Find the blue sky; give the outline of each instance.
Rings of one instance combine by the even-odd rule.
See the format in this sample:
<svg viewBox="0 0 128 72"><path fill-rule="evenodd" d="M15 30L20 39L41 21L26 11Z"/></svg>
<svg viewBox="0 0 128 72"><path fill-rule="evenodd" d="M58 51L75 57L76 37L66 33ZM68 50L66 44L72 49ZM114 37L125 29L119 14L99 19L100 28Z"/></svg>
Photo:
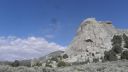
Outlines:
<svg viewBox="0 0 128 72"><path fill-rule="evenodd" d="M55 45L55 48L61 47L62 46L63 48L69 44L73 38L75 34L78 27L83 20L89 17L94 17L98 20L111 20L116 27L119 28L128 28L128 0L0 0L0 41L3 46L2 50L10 49L14 47L14 43L15 44L17 45L16 41L17 42L22 44L17 46L24 46L24 45L29 47L29 44L32 44L33 46L37 46L39 45L37 43L42 44L46 44L47 45L43 47L46 48L50 46L52 49ZM16 58L15 54L12 53L12 57ZM12 52L16 52L17 49L13 49ZM1 59L4 57L4 54L2 58L2 56L0 56L0 60ZM38 42L36 43L33 43L33 41L37 41ZM11 48L6 48L6 47L10 47ZM9 54L6 55L9 56Z"/></svg>
<svg viewBox="0 0 128 72"><path fill-rule="evenodd" d="M116 27L123 28L128 28L128 7L128 1L126 0L0 0L0 36L9 36L26 37L31 36L46 37L44 36L53 37L47 40L53 41L65 46L69 44L75 34L75 32L81 21L89 17L94 17L98 20L109 20L113 21L113 22Z"/></svg>

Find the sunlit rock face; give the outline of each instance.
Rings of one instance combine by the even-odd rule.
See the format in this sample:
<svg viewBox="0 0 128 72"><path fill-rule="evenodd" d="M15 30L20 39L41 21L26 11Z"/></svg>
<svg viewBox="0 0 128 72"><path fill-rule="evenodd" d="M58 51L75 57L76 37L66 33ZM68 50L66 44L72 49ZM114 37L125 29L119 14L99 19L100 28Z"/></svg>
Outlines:
<svg viewBox="0 0 128 72"><path fill-rule="evenodd" d="M81 24L77 31L77 33L73 40L66 50L65 53L68 54L70 59L69 58L69 62L82 62L88 60L91 62L93 61L93 58L99 58L99 59L104 56L104 51L107 51L111 49L112 48L111 41L112 38L114 34L118 34L118 31L115 29L110 21L96 21L95 18L89 18L85 20L81 23Z"/></svg>

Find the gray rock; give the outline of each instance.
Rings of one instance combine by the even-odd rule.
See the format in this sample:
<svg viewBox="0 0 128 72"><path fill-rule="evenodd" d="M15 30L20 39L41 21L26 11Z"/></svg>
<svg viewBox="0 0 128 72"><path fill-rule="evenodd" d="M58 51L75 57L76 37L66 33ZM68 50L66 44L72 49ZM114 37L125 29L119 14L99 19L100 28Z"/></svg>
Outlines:
<svg viewBox="0 0 128 72"><path fill-rule="evenodd" d="M100 57L101 59L104 55L104 51L107 51L111 49L112 48L111 41L112 38L114 34L120 34L127 33L128 35L128 30L125 30L117 29L113 26L111 21L96 21L95 18L89 18L85 20L80 24L80 26L77 31L77 33L73 40L66 50L65 53L69 55L69 58L66 60L64 61L71 62L82 62L88 60L90 61L88 62L93 62L94 57L95 58L98 58L100 62Z"/></svg>

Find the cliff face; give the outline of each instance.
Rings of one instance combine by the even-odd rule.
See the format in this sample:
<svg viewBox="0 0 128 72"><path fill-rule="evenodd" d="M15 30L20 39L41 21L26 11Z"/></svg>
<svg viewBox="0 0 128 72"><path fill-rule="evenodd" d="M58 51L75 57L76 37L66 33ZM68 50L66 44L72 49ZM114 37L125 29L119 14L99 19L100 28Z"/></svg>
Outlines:
<svg viewBox="0 0 128 72"><path fill-rule="evenodd" d="M66 50L65 53L69 55L70 59L69 57L69 62L81 62L85 61L89 59L90 62L93 58L99 58L99 59L104 56L104 51L107 51L111 49L112 48L111 41L112 38L114 34L119 34L120 31L121 35L124 31L120 30L118 30L114 27L113 26L111 22L109 21L104 22L100 21L96 21L95 18L89 18L85 20L81 23L81 24L77 31L77 33L73 40Z"/></svg>

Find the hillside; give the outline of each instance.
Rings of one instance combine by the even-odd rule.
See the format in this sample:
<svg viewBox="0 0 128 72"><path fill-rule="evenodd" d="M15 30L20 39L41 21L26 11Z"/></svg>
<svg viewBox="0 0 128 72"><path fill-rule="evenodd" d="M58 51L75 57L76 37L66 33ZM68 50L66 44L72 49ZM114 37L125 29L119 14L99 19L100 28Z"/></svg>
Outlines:
<svg viewBox="0 0 128 72"><path fill-rule="evenodd" d="M113 46L112 44L112 40L115 35L119 35L119 36L124 34L124 32L127 36L128 32L127 30L118 29L115 27L113 25L111 21L98 21L94 18L88 18L84 20L80 25L75 36L72 41L69 45L65 52L67 55L68 53L69 59L68 58L67 62L84 62L88 60L92 63L94 58L99 59L100 62L102 57L103 59L104 55L104 52L107 51L111 50ZM121 45L122 47L124 46L122 45Z"/></svg>
<svg viewBox="0 0 128 72"><path fill-rule="evenodd" d="M95 63L80 65L76 65L67 67L55 68L50 68L36 67L29 67L31 68L25 67L15 67L17 68L13 67L5 66L0 66L0 72L128 72L128 61L124 60L125 61L115 61L111 62L99 63Z"/></svg>

